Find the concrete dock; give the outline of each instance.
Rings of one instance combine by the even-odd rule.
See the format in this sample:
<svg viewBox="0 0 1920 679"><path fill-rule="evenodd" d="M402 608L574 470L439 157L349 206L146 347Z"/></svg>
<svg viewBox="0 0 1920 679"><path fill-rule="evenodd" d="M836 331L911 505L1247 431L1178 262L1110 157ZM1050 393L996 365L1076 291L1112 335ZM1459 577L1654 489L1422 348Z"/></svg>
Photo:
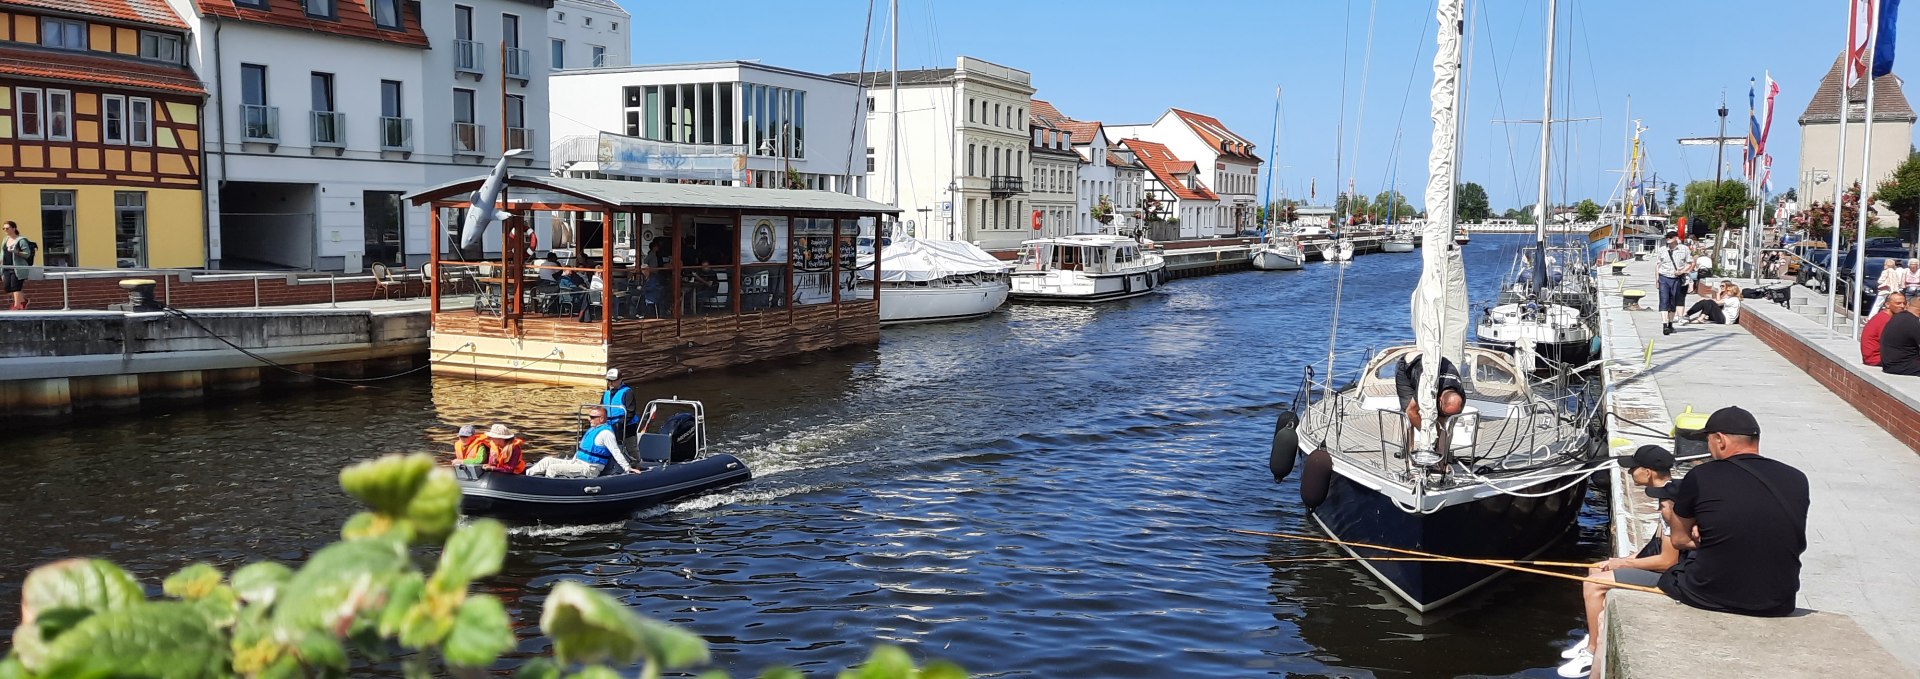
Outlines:
<svg viewBox="0 0 1920 679"><path fill-rule="evenodd" d="M1858 361L1857 344L1822 330L1822 322L1767 301L1742 300L1742 325L1682 325L1670 336L1661 335L1652 262L1632 262L1621 276L1602 274L1602 321L1615 409L1621 417L1666 432L1675 414L1690 406L1698 413L1736 404L1753 412L1763 427L1761 454L1790 463L1809 477L1812 499L1799 602L1804 614L1780 619L1754 619L1696 610L1655 595L1616 591L1610 598L1603 653L1595 677L1920 676L1920 577L1912 566L1920 561L1920 517L1912 509L1920 493L1920 456L1885 426L1920 428L1920 419L1883 409L1835 373ZM1655 526L1652 502L1617 473L1614 479L1614 553L1628 555L1647 540ZM1615 422L1611 433L1633 443L1671 444L1637 427ZM1626 288L1647 291L1642 311L1624 311L1620 292ZM1806 354L1823 347L1834 364L1810 362ZM1855 376L1860 383L1873 376L1866 369ZM1920 378L1881 377L1910 380L1920 394ZM1886 412L1879 421L1867 412Z"/></svg>

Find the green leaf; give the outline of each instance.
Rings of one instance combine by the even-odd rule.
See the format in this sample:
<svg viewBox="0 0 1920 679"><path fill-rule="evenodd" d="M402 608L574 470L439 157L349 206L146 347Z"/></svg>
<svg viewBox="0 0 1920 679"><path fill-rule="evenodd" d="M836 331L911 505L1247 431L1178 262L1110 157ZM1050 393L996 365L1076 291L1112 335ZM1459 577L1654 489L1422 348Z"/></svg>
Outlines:
<svg viewBox="0 0 1920 679"><path fill-rule="evenodd" d="M218 569L207 563L195 563L184 568L163 580L163 592L169 596L185 600L196 600L212 594L224 581L224 577Z"/></svg>
<svg viewBox="0 0 1920 679"><path fill-rule="evenodd" d="M406 615L420 600L424 592L424 577L417 573L407 573L400 576L390 583L388 600L378 622L378 634L383 637L392 638L397 637L405 623Z"/></svg>
<svg viewBox="0 0 1920 679"><path fill-rule="evenodd" d="M271 606L279 590L293 575L292 571L285 566L274 562L255 562L242 567L234 572L231 579L232 587L242 600L263 606Z"/></svg>
<svg viewBox="0 0 1920 679"><path fill-rule="evenodd" d="M865 663L857 669L841 673L841 677L850 677L854 679L912 679L915 672L915 666L911 657L900 647L889 645L883 645L875 648Z"/></svg>
<svg viewBox="0 0 1920 679"><path fill-rule="evenodd" d="M441 643L453 629L456 600L452 606L445 603L449 598L464 597L464 592L449 594L437 594L428 589L424 596L404 613L398 638L403 646L416 649L426 649Z"/></svg>
<svg viewBox="0 0 1920 679"><path fill-rule="evenodd" d="M366 540L331 544L319 551L282 587L273 610L274 624L283 629L314 629L339 634L359 612L378 606L384 601L387 586L410 565L403 544L388 540Z"/></svg>
<svg viewBox="0 0 1920 679"><path fill-rule="evenodd" d="M0 660L0 679L31 679L31 677L18 658L13 656L9 656Z"/></svg>
<svg viewBox="0 0 1920 679"><path fill-rule="evenodd" d="M141 603L93 615L50 643L45 668L36 673L48 676L87 676L140 677L147 679L188 679L225 675L228 667L227 639L190 605L178 602Z"/></svg>
<svg viewBox="0 0 1920 679"><path fill-rule="evenodd" d="M967 679L968 675L960 666L944 661L935 661L928 664L919 674L919 679Z"/></svg>
<svg viewBox="0 0 1920 679"><path fill-rule="evenodd" d="M373 512L361 512L352 516L342 527L341 534L343 540L384 539L393 539L402 542L411 542L414 532L413 524L406 519Z"/></svg>
<svg viewBox="0 0 1920 679"><path fill-rule="evenodd" d="M644 649L639 633L640 618L608 595L571 581L563 581L556 585L546 602L541 616L541 626L544 633L554 641L554 657L564 665L611 661L622 664L632 664L642 657Z"/></svg>
<svg viewBox="0 0 1920 679"><path fill-rule="evenodd" d="M712 669L697 675L695 679L729 679L729 675L724 670ZM800 675L795 674L793 679L800 679Z"/></svg>
<svg viewBox="0 0 1920 679"><path fill-rule="evenodd" d="M335 671L321 676L342 676L349 667L345 648L335 637L315 631L306 631L296 642L293 649L300 662L306 668L311 669L322 668Z"/></svg>
<svg viewBox="0 0 1920 679"><path fill-rule="evenodd" d="M448 582L459 582L463 588L468 583L498 573L503 563L507 550L506 529L500 522L489 519L483 519L459 528L447 542L434 575L435 579L444 579Z"/></svg>
<svg viewBox="0 0 1920 679"><path fill-rule="evenodd" d="M22 621L12 634L15 653L26 667L38 673L46 667L49 643L59 634L76 625L90 614L128 607L145 601L145 595L139 584L123 570L109 562L96 559L69 559L48 564L32 571L22 585ZM36 624L37 617L43 614L56 615L48 628Z"/></svg>
<svg viewBox="0 0 1920 679"><path fill-rule="evenodd" d="M461 494L458 483L449 469L439 468L432 471L418 489L407 506L404 515L411 523L415 534L420 540L430 543L436 543L446 538L457 522Z"/></svg>
<svg viewBox="0 0 1920 679"><path fill-rule="evenodd" d="M560 679L561 673L560 667L552 660L547 658L536 658L528 661L519 667L514 675L515 679Z"/></svg>
<svg viewBox="0 0 1920 679"><path fill-rule="evenodd" d="M446 661L451 665L465 667L485 667L492 664L499 656L512 648L516 641L507 613L498 599L489 595L474 595L466 599L461 605L455 619L453 628L445 642L443 650Z"/></svg>
<svg viewBox="0 0 1920 679"><path fill-rule="evenodd" d="M417 491L435 466L433 458L425 454L403 455L394 454L349 466L340 473L341 487L348 493L377 512L394 516L403 514Z"/></svg>

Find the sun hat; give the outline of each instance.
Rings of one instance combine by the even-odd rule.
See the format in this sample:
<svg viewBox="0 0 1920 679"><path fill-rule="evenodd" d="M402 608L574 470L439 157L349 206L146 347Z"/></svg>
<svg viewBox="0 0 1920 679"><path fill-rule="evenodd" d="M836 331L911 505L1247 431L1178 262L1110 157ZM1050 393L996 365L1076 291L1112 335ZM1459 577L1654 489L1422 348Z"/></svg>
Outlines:
<svg viewBox="0 0 1920 679"><path fill-rule="evenodd" d="M491 426L487 433L490 438L501 439L511 439L515 437L516 433L505 425L497 423Z"/></svg>

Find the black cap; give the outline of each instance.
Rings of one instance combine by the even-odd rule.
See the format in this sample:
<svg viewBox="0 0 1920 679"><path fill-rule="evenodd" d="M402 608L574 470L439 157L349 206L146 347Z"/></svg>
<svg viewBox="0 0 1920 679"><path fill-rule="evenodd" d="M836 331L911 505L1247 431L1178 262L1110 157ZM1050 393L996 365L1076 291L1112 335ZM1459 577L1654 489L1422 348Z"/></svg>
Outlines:
<svg viewBox="0 0 1920 679"><path fill-rule="evenodd" d="M1681 479L1676 479L1663 486L1650 486L1645 489L1645 494L1649 497L1658 500L1673 500L1680 489Z"/></svg>
<svg viewBox="0 0 1920 679"><path fill-rule="evenodd" d="M1647 468L1662 473L1670 473L1675 463L1674 457L1667 449L1654 445L1645 445L1640 447L1631 455L1613 457L1614 461L1623 469Z"/></svg>
<svg viewBox="0 0 1920 679"><path fill-rule="evenodd" d="M1680 236L1677 231L1670 231L1666 233L1665 238L1672 239L1676 239Z"/></svg>
<svg viewBox="0 0 1920 679"><path fill-rule="evenodd" d="M1758 437L1761 432L1757 421L1750 412L1736 406L1731 406L1717 410L1711 414L1704 426L1697 432L1690 432L1683 435L1687 438L1699 440L1713 433L1719 433Z"/></svg>

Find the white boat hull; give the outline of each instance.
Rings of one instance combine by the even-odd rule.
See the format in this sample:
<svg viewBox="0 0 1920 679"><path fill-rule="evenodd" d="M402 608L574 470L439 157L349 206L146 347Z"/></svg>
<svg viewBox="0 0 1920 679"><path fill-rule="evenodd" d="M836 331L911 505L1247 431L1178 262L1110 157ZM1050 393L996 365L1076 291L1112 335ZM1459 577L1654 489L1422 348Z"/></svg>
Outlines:
<svg viewBox="0 0 1920 679"><path fill-rule="evenodd" d="M1319 247L1319 253L1325 261L1340 262L1351 261L1354 255L1354 247L1351 241L1341 240L1336 243L1332 242L1322 243Z"/></svg>
<svg viewBox="0 0 1920 679"><path fill-rule="evenodd" d="M1387 253L1399 253L1412 252L1415 248L1415 243L1411 240L1390 239L1382 243L1381 248L1382 252Z"/></svg>
<svg viewBox="0 0 1920 679"><path fill-rule="evenodd" d="M1156 263L1150 267L1141 267L1130 271L1102 274L1093 274L1072 270L1051 270L1036 272L1015 272L1012 276L1011 297L1018 301L1042 302L1085 303L1112 301L1145 295L1157 289L1164 277L1164 263Z"/></svg>
<svg viewBox="0 0 1920 679"><path fill-rule="evenodd" d="M1304 255L1297 250L1260 248L1252 250L1251 261L1253 268L1260 270L1293 270L1302 268Z"/></svg>
<svg viewBox="0 0 1920 679"><path fill-rule="evenodd" d="M1006 302L1010 291L1009 282L996 281L918 285L911 283L890 283L882 285L880 295L880 321L882 325L895 325L964 320L979 318L990 314Z"/></svg>

